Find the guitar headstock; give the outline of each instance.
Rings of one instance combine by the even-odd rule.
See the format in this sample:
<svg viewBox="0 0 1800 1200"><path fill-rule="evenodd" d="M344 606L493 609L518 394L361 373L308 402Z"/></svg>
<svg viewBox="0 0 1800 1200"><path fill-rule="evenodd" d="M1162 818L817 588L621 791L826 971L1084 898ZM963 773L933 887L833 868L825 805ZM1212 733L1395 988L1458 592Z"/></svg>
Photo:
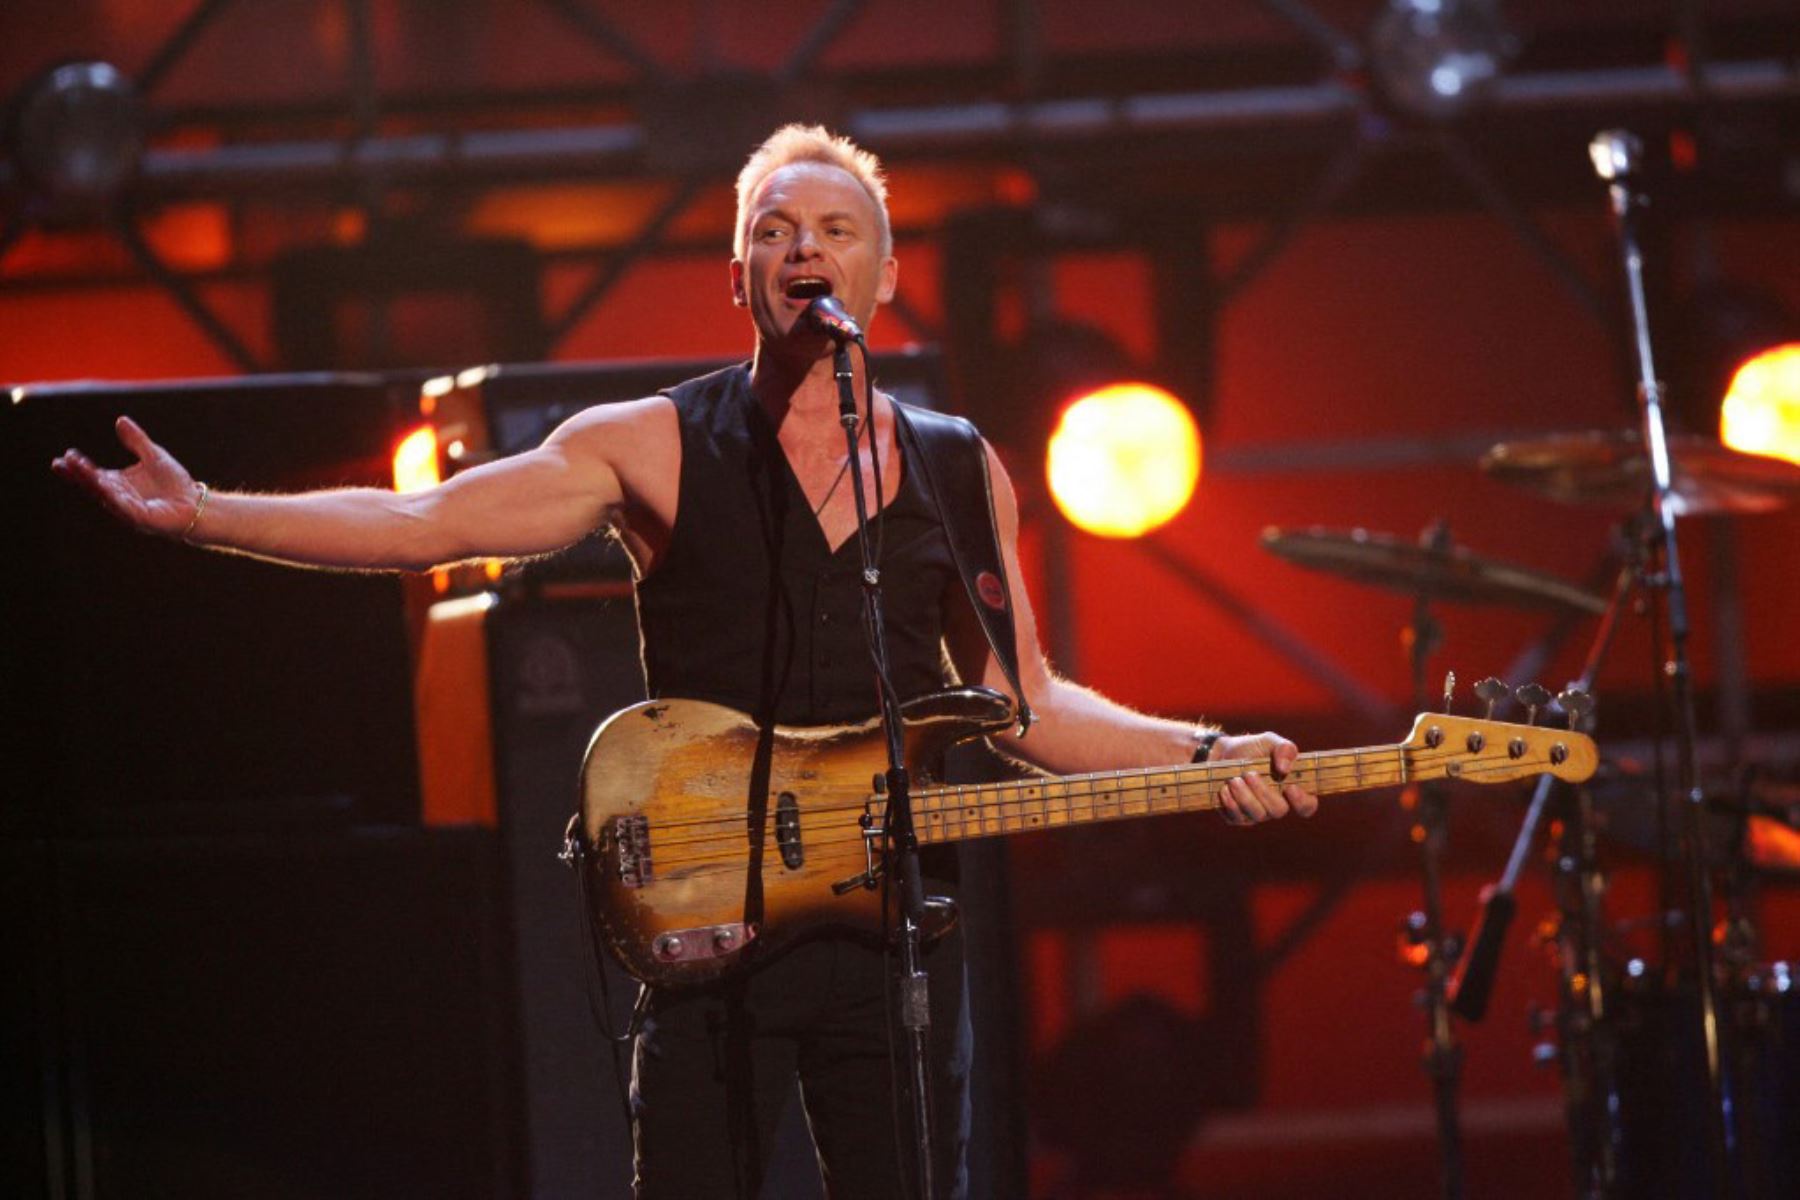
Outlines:
<svg viewBox="0 0 1800 1200"><path fill-rule="evenodd" d="M1472 783L1500 783L1547 773L1567 782L1582 782L1594 775L1599 757L1593 740L1585 734L1564 729L1510 723L1481 718L1426 713L1419 715L1402 747L1410 780L1449 778Z"/></svg>

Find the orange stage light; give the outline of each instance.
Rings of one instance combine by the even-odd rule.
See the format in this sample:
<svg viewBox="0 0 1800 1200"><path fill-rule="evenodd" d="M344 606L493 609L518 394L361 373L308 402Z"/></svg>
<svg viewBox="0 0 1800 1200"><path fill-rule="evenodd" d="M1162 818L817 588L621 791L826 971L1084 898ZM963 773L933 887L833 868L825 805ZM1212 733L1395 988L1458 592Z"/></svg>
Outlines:
<svg viewBox="0 0 1800 1200"><path fill-rule="evenodd" d="M407 434L396 446L393 456L394 491L404 493L424 490L441 482L438 457L438 444L436 430L427 424Z"/></svg>
<svg viewBox="0 0 1800 1200"><path fill-rule="evenodd" d="M1800 465L1800 343L1786 343L1753 356L1736 370L1720 410L1721 441L1727 446L1740 452L1777 457Z"/></svg>
<svg viewBox="0 0 1800 1200"><path fill-rule="evenodd" d="M1201 433L1189 409L1167 390L1145 383L1118 383L1085 394L1066 406L1048 446L1047 469L1050 490L1059 510L1077 527L1100 536L1127 538L1140 536L1170 521L1190 502L1200 477L1202 457Z"/></svg>

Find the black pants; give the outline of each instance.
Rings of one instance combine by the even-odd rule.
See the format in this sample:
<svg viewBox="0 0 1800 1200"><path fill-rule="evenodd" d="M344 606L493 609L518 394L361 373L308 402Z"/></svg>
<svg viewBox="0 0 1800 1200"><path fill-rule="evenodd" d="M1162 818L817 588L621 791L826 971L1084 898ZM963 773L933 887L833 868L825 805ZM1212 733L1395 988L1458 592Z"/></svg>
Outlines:
<svg viewBox="0 0 1800 1200"><path fill-rule="evenodd" d="M744 978L699 991L663 991L652 995L635 1050L631 1092L638 1200L757 1200L782 1108L796 1074L828 1194L834 1200L912 1200L917 1194L908 1090L895 1091L894 1066L907 1075L905 1043L901 1030L888 1028L888 982L881 950L860 941L827 937L804 943ZM959 935L954 933L929 949L927 960L931 983L936 1182L940 1196L962 1198L967 1191L968 1077L972 1049Z"/></svg>

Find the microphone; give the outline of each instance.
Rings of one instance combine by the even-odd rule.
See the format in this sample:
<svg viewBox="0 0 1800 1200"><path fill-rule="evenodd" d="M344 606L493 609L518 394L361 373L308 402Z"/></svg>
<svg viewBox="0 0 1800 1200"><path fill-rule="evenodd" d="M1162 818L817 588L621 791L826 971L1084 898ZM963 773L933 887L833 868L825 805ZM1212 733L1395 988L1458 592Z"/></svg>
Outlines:
<svg viewBox="0 0 1800 1200"><path fill-rule="evenodd" d="M852 341L859 343L863 342L863 333L858 323L835 297L828 294L818 296L811 300L801 315L801 321L814 330L826 334L841 344Z"/></svg>
<svg viewBox="0 0 1800 1200"><path fill-rule="evenodd" d="M1621 183L1636 175L1642 162L1643 146L1641 140L1629 131L1615 129L1599 132L1590 142L1589 155L1597 175L1604 181L1610 183Z"/></svg>

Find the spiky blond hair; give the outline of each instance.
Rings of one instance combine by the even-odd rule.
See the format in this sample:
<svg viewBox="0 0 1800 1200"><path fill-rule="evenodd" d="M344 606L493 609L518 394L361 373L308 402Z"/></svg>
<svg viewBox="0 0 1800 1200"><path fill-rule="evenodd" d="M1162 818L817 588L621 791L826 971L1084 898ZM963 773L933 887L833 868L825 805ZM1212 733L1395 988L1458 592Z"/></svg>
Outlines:
<svg viewBox="0 0 1800 1200"><path fill-rule="evenodd" d="M892 237L887 208L887 190L885 174L879 158L844 136L836 135L823 126L791 123L775 131L752 153L736 180L737 211L733 255L742 260L747 249L749 204L757 188L773 171L798 163L819 163L840 168L852 176L873 200L877 211L880 252L884 258L892 253Z"/></svg>

